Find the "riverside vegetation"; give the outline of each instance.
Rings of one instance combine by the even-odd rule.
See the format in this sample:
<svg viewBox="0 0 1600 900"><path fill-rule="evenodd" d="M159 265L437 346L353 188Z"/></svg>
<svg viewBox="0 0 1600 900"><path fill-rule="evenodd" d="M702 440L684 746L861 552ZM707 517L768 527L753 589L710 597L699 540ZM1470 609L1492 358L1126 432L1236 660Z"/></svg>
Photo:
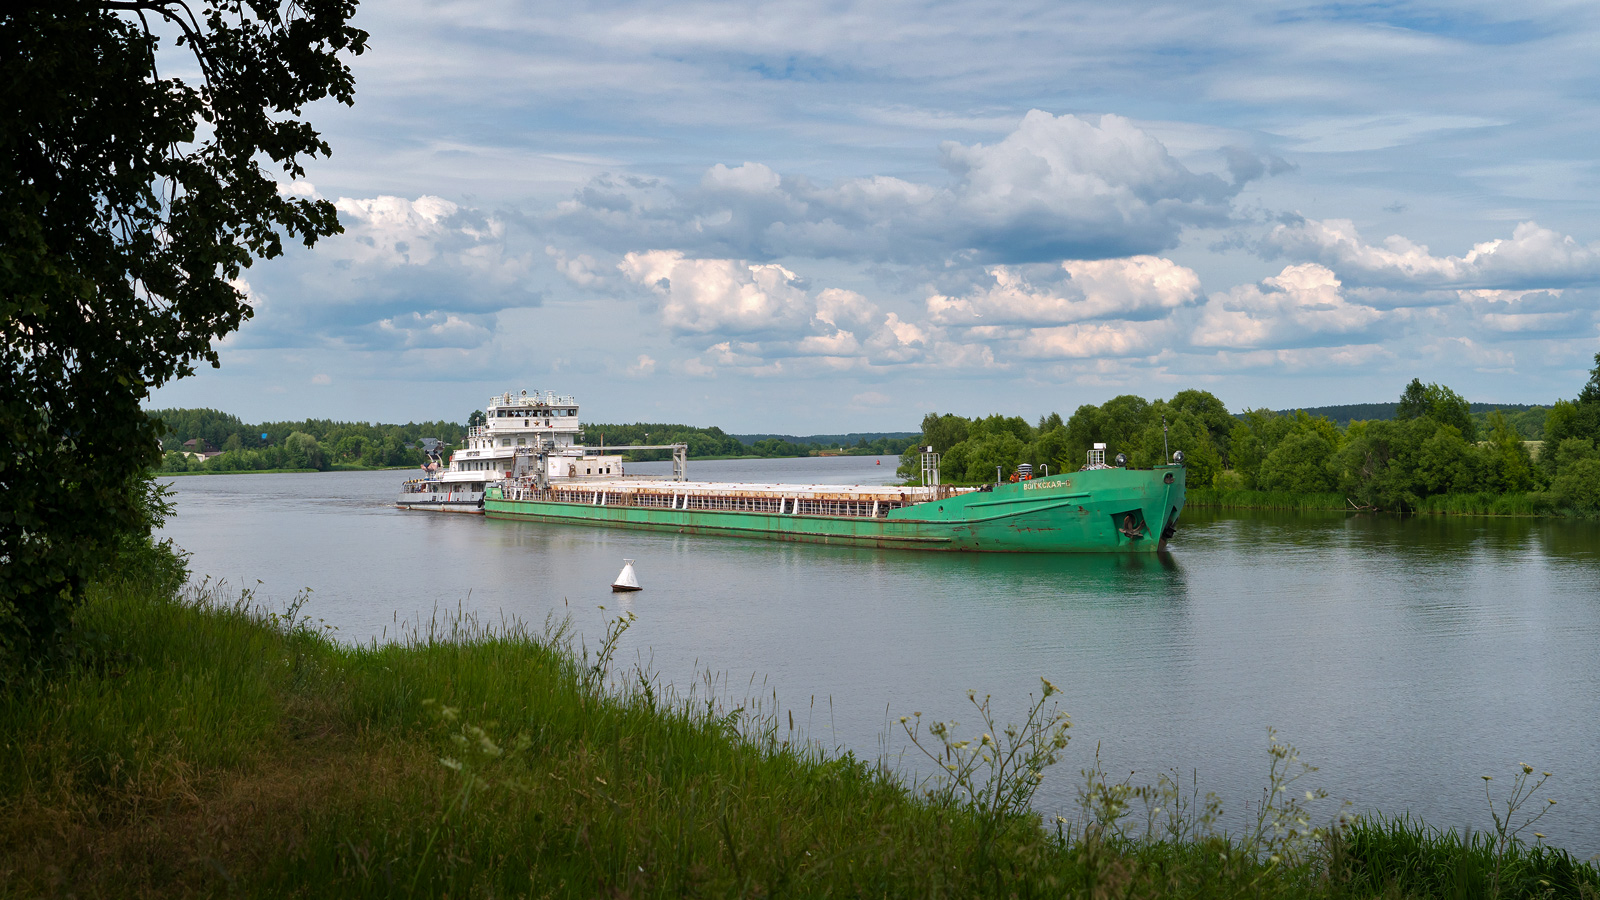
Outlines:
<svg viewBox="0 0 1600 900"><path fill-rule="evenodd" d="M426 455L419 445L424 438L436 439L443 460L463 444L468 427L484 422L482 410L471 413L466 424L437 421L401 425L310 419L294 422L245 423L236 416L213 409L161 409L148 414L162 425L163 474L202 472L221 473L409 467L426 463ZM693 458L755 457L766 458L818 456L822 454L899 456L916 437L873 434L819 436L794 440L773 436L734 437L715 427L706 428L666 423L627 424L586 424L580 440L597 445L686 443ZM670 459L670 451L636 451L628 455L632 461ZM221 451L205 460L188 455L190 440L195 450Z"/></svg>
<svg viewBox="0 0 1600 900"><path fill-rule="evenodd" d="M305 612L305 594L280 613L261 609L250 592L190 584L175 549L146 539L130 542L90 585L60 655L8 671L0 685L0 896L336 896L493 897L694 896L1459 897L1600 897L1600 868L1544 844L1534 830L1548 802L1531 766L1514 769L1509 793L1484 782L1496 829L1465 835L1409 820L1322 812L1313 774L1290 745L1270 735L1263 761L1264 791L1233 831L1221 830L1222 804L1170 773L1147 785L1109 778L1098 760L1083 773L1077 807L1043 819L1031 805L1040 779L1067 747L1071 722L1050 705L1057 690L1046 680L1020 724L1004 726L977 695L968 728L907 715L900 726L931 763L929 776L819 746L804 737L811 711L734 697L714 682L678 695L642 670L612 671L617 639L631 619L613 618L599 647L575 646L560 622L536 631L514 622L485 627L467 615L437 619L387 645L346 646Z"/></svg>
<svg viewBox="0 0 1600 900"><path fill-rule="evenodd" d="M1215 395L1188 389L1163 402L1126 394L1098 406L1082 405L1066 420L1053 413L1033 425L1020 418L996 415L980 418L930 414L923 421L920 443L942 453L942 475L948 483L982 484L1025 463L1056 473L1078 469L1093 442L1107 443L1111 454L1124 453L1133 467L1162 463L1168 450L1183 450L1188 471L1188 503L1193 506L1293 509L1371 509L1397 512L1592 516L1600 514L1600 357L1597 353L1590 378L1573 401L1558 401L1545 411L1527 410L1509 416L1497 410L1474 416L1467 402L1449 387L1414 380L1404 389L1392 420L1355 420L1342 427L1327 418L1300 411L1284 415L1257 409L1234 415ZM903 456L899 473L910 480L919 474L916 449ZM1543 438L1535 443L1519 430L1519 425Z"/></svg>
<svg viewBox="0 0 1600 900"><path fill-rule="evenodd" d="M446 452L462 444L467 429L462 424L439 421L398 425L339 422L313 419L296 422L245 423L236 416L212 409L163 409L149 412L150 419L160 421L163 473L204 472L239 472L277 470L328 470L338 468L379 468L416 466L426 462L425 453L416 445L424 436L438 439ZM198 450L222 451L205 460L186 456L185 443L193 440Z"/></svg>

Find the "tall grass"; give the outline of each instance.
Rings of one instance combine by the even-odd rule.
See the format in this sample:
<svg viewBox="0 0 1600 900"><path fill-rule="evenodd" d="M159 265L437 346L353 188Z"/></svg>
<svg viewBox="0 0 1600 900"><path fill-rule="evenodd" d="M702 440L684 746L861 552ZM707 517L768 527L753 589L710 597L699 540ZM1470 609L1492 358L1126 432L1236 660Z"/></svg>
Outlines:
<svg viewBox="0 0 1600 900"><path fill-rule="evenodd" d="M1558 510L1549 494L1540 492L1501 494L1484 492L1478 493L1437 495L1424 498L1419 502L1416 511L1420 514L1515 516L1527 517L1566 514L1571 512Z"/></svg>
<svg viewBox="0 0 1600 900"><path fill-rule="evenodd" d="M1279 491L1266 491L1196 487L1187 489L1185 497L1186 506L1208 508L1310 511L1315 510L1348 510L1352 507L1341 493L1302 493Z"/></svg>
<svg viewBox="0 0 1600 900"><path fill-rule="evenodd" d="M1380 821L1367 830L1305 832L1300 806L1268 804L1261 821L1299 830L1298 857L1267 850L1290 845L1219 834L1167 784L1146 792L1087 773L1081 816L1045 824L1023 804L983 804L961 790L911 787L883 765L817 746L791 711L738 698L711 681L679 695L641 672L620 678L609 666L624 619L615 619L599 647L574 646L561 624L483 623L464 615L438 617L389 646L339 645L296 604L278 614L210 585L176 599L127 583L94 587L77 623L87 649L67 669L32 673L0 689L0 896L557 896L1014 896L1247 897L1450 896L1394 874L1412 832ZM1136 836L1118 823L1136 797L1160 804L1182 827ZM1596 897L1596 870L1571 860L1555 896ZM1271 784L1294 757L1274 743ZM1505 878L1506 896L1544 896L1524 891L1527 879ZM1042 755L1008 771L1033 778ZM1454 860L1448 838L1422 836ZM1064 736L1024 725L1015 734Z"/></svg>
<svg viewBox="0 0 1600 900"><path fill-rule="evenodd" d="M1532 492L1501 494L1489 492L1433 495L1419 499L1411 512L1422 515L1460 515L1538 517L1542 516L1595 517L1595 511L1559 507L1548 492ZM1186 491L1186 506L1201 508L1307 511L1328 510L1354 511L1358 507L1343 495L1336 493L1307 493L1195 487Z"/></svg>
<svg viewBox="0 0 1600 900"><path fill-rule="evenodd" d="M1449 898L1522 897L1600 897L1600 871L1561 849L1539 844L1514 843L1501 848L1498 836L1491 832L1462 832L1434 828L1408 817L1386 817L1380 814L1358 821L1341 834L1336 855L1343 867L1348 891L1354 896L1384 896Z"/></svg>

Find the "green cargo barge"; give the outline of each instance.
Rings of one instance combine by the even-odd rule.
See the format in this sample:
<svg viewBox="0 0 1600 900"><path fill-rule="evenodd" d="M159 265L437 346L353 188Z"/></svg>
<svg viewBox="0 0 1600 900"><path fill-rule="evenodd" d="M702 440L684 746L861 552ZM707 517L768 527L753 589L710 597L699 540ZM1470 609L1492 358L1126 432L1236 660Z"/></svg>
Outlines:
<svg viewBox="0 0 1600 900"><path fill-rule="evenodd" d="M1145 469L1099 466L1062 474L976 488L744 484L631 479L596 480L558 485L533 478L510 479L488 489L482 509L489 518L650 529L678 532L884 548L996 552L1152 552L1165 548L1185 502L1185 468L1177 464Z"/></svg>

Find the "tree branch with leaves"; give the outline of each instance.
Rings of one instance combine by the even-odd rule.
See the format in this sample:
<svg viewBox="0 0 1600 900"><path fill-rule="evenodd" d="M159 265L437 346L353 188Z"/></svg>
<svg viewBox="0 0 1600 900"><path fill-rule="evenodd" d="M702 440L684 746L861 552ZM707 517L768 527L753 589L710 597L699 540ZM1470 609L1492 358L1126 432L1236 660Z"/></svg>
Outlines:
<svg viewBox="0 0 1600 900"><path fill-rule="evenodd" d="M255 260L279 257L286 237L307 245L341 231L332 203L285 194L279 180L303 178L305 161L331 152L302 112L322 98L352 104L354 83L346 59L365 50L368 34L350 25L354 0L209 0L199 9L179 0L50 0L9 4L0 15L0 105L0 554L0 656L32 659L60 643L86 583L119 535L144 526L131 486L159 457L160 428L140 408L152 389L192 373L200 360L218 366L215 341L238 329L252 312L239 280ZM197 84L160 72L162 30L174 33L173 47L192 56L202 74Z"/></svg>

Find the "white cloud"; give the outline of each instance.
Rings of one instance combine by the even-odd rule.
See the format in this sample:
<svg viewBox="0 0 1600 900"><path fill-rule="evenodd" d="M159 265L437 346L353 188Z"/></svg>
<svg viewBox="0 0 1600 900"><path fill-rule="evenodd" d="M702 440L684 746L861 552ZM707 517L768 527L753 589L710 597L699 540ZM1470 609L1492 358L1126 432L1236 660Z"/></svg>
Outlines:
<svg viewBox="0 0 1600 900"><path fill-rule="evenodd" d="M570 282L580 287L594 287L603 280L604 276L599 269L595 258L586 254L569 255L565 252L553 246L545 246L545 252L553 261L558 271Z"/></svg>
<svg viewBox="0 0 1600 900"><path fill-rule="evenodd" d="M1466 337L1444 337L1430 343L1422 349L1437 363L1453 365L1467 365L1480 372L1500 372L1509 373L1515 370L1516 361L1514 353L1509 350L1485 346Z"/></svg>
<svg viewBox="0 0 1600 900"><path fill-rule="evenodd" d="M690 259L677 250L653 250L626 254L618 267L628 279L652 289L661 298L661 320L676 334L716 334L749 335L792 334L805 328L811 319L811 300L795 275L780 265L751 264L729 259Z"/></svg>
<svg viewBox="0 0 1600 900"><path fill-rule="evenodd" d="M481 319L444 311L434 310L426 313L415 312L380 320L376 326L377 331L387 339L391 346L409 349L416 348L441 349L446 348L469 349L480 347L491 339L491 332Z"/></svg>
<svg viewBox="0 0 1600 900"><path fill-rule="evenodd" d="M280 197L292 197L296 198L320 200L322 196L311 182L302 179L290 182L277 184L277 192Z"/></svg>
<svg viewBox="0 0 1600 900"><path fill-rule="evenodd" d="M703 176L701 186L712 191L727 191L754 194L776 194L780 187L780 177L769 167L759 163L748 162L732 168L720 163L714 165Z"/></svg>
<svg viewBox="0 0 1600 900"><path fill-rule="evenodd" d="M646 354L640 354L632 365L628 366L626 372L628 376L637 378L648 376L654 373L657 367L657 360Z"/></svg>
<svg viewBox="0 0 1600 900"><path fill-rule="evenodd" d="M1031 329L1012 344L1012 352L1017 356L1030 359L1071 359L1142 356L1169 345L1174 330L1168 321L1151 322L1112 322L1080 323L1056 327Z"/></svg>
<svg viewBox="0 0 1600 900"><path fill-rule="evenodd" d="M1190 171L1154 137L1123 117L1107 114L1096 121L1033 110L1004 139L992 144L943 143L942 162L955 179L944 184L920 183L886 175L845 178L823 186L757 162L712 165L692 188L670 189L658 181L607 175L593 179L556 210L562 229L622 252L624 245L670 247L700 257L768 259L799 256L929 261L942 255L971 250L992 261L1012 262L1129 256L1173 246L1184 227L1225 223L1238 187L1215 175Z"/></svg>
<svg viewBox="0 0 1600 900"><path fill-rule="evenodd" d="M1054 325L1094 319L1130 319L1162 316L1199 298L1201 283L1195 272L1161 257L1137 256L1118 259L1062 262L1053 277L1041 284L1012 267L996 266L987 270L993 284L960 297L930 296L926 304L931 320L943 325L962 326L1003 324Z"/></svg>
<svg viewBox="0 0 1600 900"><path fill-rule="evenodd" d="M402 197L386 196L358 199L341 197L335 203L347 232L354 239L341 243L349 245L344 256L355 261L376 261L404 265L426 265L438 255L437 239L451 230L448 221L460 211L459 205L438 197L424 195L413 201ZM501 230L499 223L490 223L490 230Z"/></svg>
<svg viewBox="0 0 1600 900"><path fill-rule="evenodd" d="M310 383L314 385L324 386L332 383L331 377L325 373L318 373L311 378Z"/></svg>
<svg viewBox="0 0 1600 900"><path fill-rule="evenodd" d="M1096 123L1071 115L1056 116L1032 109L1013 132L998 144L965 146L950 141L941 146L948 166L960 177L954 211L975 227L968 240L1005 256L1113 255L1131 244L1154 248L1171 245L1182 225L1225 221L1233 188L1217 176L1191 172L1168 153L1162 143L1121 116L1105 115Z"/></svg>
<svg viewBox="0 0 1600 900"><path fill-rule="evenodd" d="M777 264L756 264L734 259L689 259L680 251L653 250L626 254L618 267L627 279L648 289L657 300L661 323L678 339L708 347L706 359L718 366L747 368L790 357L826 358L859 364L885 364L911 362L919 358L930 343L925 329L886 313L858 292L832 287L813 292L797 274Z"/></svg>
<svg viewBox="0 0 1600 900"><path fill-rule="evenodd" d="M1236 286L1229 291L1210 294L1190 342L1201 347L1251 348L1329 342L1330 336L1345 336L1361 332L1380 320L1385 314L1369 306L1351 302L1341 292L1341 282L1331 270L1314 262L1288 266L1278 275L1264 279L1261 283Z"/></svg>
<svg viewBox="0 0 1600 900"><path fill-rule="evenodd" d="M1416 288L1449 287L1503 289L1557 287L1600 281L1600 242L1583 246L1572 238L1525 220L1516 226L1511 237L1479 243L1462 256L1434 256L1427 246L1393 234L1377 246L1364 241L1350 219L1301 220L1276 226L1263 242L1264 253L1323 263L1353 283Z"/></svg>

